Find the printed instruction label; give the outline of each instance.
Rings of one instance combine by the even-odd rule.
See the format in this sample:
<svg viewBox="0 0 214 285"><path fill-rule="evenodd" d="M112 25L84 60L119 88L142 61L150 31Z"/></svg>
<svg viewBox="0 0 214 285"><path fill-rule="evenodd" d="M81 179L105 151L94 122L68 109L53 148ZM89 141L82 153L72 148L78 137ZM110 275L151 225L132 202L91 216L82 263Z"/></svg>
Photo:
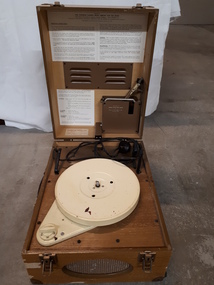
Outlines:
<svg viewBox="0 0 214 285"><path fill-rule="evenodd" d="M57 92L58 105L60 125L85 126L93 126L94 124L94 90L72 90L58 89Z"/></svg>
<svg viewBox="0 0 214 285"><path fill-rule="evenodd" d="M147 23L147 15L127 13L93 12L80 12L48 12L48 19L52 56L53 61L63 61L68 62L72 61L85 62L143 62L146 37Z"/></svg>

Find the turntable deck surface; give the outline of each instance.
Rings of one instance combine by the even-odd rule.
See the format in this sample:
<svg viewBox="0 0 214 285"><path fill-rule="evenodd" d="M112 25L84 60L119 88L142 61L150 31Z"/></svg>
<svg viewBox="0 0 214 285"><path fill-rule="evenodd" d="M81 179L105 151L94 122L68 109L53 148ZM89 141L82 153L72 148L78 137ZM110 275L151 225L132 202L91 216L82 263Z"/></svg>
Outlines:
<svg viewBox="0 0 214 285"><path fill-rule="evenodd" d="M140 197L138 205L134 211L125 219L112 225L98 227L80 235L63 242L50 247L45 248L46 251L61 250L65 250L72 247L72 250L87 249L91 248L96 249L102 248L103 249L111 247L111 248L144 247L165 247L165 241L160 226L161 220L158 215L157 206L155 203L154 194L152 187L152 182L148 176L146 168L142 167L140 174L136 174L140 184ZM44 218L55 199L55 185L58 178L68 166L66 161L60 171L59 175L54 174L54 160L51 160L51 167L47 177L47 182L45 186L44 193L32 239L30 246L30 250L35 251L39 251L44 250L44 247L39 244L36 238L36 233L41 222ZM62 157L69 149L66 147L62 149ZM81 155L86 155L92 151L90 149L84 154L81 151ZM135 172L135 169L131 169Z"/></svg>

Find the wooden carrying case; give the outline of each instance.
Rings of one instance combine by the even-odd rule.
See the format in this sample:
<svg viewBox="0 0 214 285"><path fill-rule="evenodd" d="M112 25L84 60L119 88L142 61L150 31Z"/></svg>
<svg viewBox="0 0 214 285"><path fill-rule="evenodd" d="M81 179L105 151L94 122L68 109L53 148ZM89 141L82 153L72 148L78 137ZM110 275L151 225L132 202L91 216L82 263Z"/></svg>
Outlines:
<svg viewBox="0 0 214 285"><path fill-rule="evenodd" d="M65 283L80 283L129 282L154 281L162 280L165 276L171 253L171 247L142 140L144 115L149 84L158 17L158 10L152 7L142 7L138 5L134 7L69 7L57 3L53 5L45 4L37 7L38 20L39 24L54 135L55 140L40 188L22 253L22 256L32 283L36 284ZM106 141L109 152L117 147L118 142L127 138L131 142L136 141L142 146L142 159L139 174L131 164L130 168L135 172L140 184L140 197L137 207L128 217L114 224L96 228L51 246L41 246L36 239L36 232L52 204L55 198L54 190L56 181L66 168L71 165L67 162L56 161L61 150L60 158L64 158L68 152L82 142L102 140ZM143 78L144 82L139 99L133 103L123 99L139 78ZM91 149L86 147L79 156L86 157L92 153Z"/></svg>

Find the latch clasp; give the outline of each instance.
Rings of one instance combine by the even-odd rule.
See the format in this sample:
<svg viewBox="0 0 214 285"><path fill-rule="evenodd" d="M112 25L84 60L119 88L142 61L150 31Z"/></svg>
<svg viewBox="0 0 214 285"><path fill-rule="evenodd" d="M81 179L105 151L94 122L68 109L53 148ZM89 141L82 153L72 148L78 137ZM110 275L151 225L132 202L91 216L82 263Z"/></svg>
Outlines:
<svg viewBox="0 0 214 285"><path fill-rule="evenodd" d="M45 272L49 272L48 276L49 275L50 275L53 270L53 264L56 264L57 260L57 258L56 254L39 254L40 261L42 265L42 275L45 275Z"/></svg>
<svg viewBox="0 0 214 285"><path fill-rule="evenodd" d="M152 265L155 259L156 253L157 252L145 251L140 253L139 254L139 261L142 262L142 268L145 273L150 273L152 270Z"/></svg>
<svg viewBox="0 0 214 285"><path fill-rule="evenodd" d="M141 3L137 3L136 6L133 6L132 9L142 9L143 7Z"/></svg>
<svg viewBox="0 0 214 285"><path fill-rule="evenodd" d="M59 2L61 1L55 1L53 5L55 7L64 7L64 5Z"/></svg>

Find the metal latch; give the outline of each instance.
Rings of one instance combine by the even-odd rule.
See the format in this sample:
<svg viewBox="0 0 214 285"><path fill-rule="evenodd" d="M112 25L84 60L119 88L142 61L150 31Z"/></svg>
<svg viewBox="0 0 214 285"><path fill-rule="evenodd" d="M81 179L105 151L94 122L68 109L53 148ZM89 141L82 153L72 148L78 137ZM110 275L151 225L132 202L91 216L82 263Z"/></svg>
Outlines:
<svg viewBox="0 0 214 285"><path fill-rule="evenodd" d="M142 262L142 268L145 273L150 273L152 270L152 265L155 259L156 253L157 252L145 251L140 253L139 254L139 261Z"/></svg>
<svg viewBox="0 0 214 285"><path fill-rule="evenodd" d="M53 269L53 264L56 264L57 260L57 258L56 254L39 254L40 261L42 265L42 275L45 275L45 272L49 272L49 276L50 275Z"/></svg>
<svg viewBox="0 0 214 285"><path fill-rule="evenodd" d="M142 6L142 4L141 3L137 3L136 6L132 6L132 9L140 10L143 9L152 9L150 8L154 9L154 6Z"/></svg>
<svg viewBox="0 0 214 285"><path fill-rule="evenodd" d="M141 3L137 3L136 6L133 6L132 9L142 9L143 7Z"/></svg>
<svg viewBox="0 0 214 285"><path fill-rule="evenodd" d="M55 7L64 7L64 5L59 2L61 1L55 1L53 5Z"/></svg>

